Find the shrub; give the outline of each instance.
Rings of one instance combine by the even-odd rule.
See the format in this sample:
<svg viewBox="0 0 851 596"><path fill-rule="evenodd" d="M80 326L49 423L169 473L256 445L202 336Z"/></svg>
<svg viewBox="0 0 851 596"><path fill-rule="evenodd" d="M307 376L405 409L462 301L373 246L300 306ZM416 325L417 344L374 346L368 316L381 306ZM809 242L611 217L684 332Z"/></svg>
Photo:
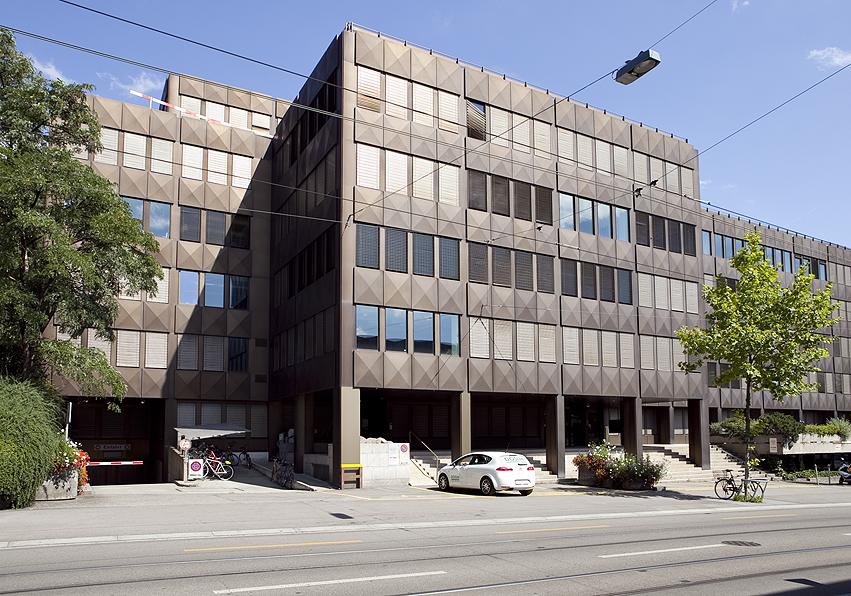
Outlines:
<svg viewBox="0 0 851 596"><path fill-rule="evenodd" d="M804 431L805 433L819 436L838 435L842 429L834 424L828 423L826 424L816 424L806 425Z"/></svg>
<svg viewBox="0 0 851 596"><path fill-rule="evenodd" d="M828 424L833 425L837 428L837 433L843 441L847 441L851 436L851 423L848 419L842 418L834 417L828 420Z"/></svg>
<svg viewBox="0 0 851 596"><path fill-rule="evenodd" d="M790 415L779 412L772 412L761 417L754 423L753 428L756 435L782 435L787 446L790 446L796 442L800 434L804 432L804 424L796 420Z"/></svg>
<svg viewBox="0 0 851 596"><path fill-rule="evenodd" d="M583 466L595 473L598 486L611 479L613 486L622 486L640 483L647 487L653 487L664 476L666 468L664 462L653 462L646 456L640 461L630 454L624 454L620 457L614 457L612 445L605 442L598 444L591 444L589 452L576 455L572 462L578 467Z"/></svg>
<svg viewBox="0 0 851 596"><path fill-rule="evenodd" d="M32 385L0 377L0 507L20 508L29 506L33 501L36 490L51 471L51 464L60 446L55 435L58 428L57 409L47 397Z"/></svg>
<svg viewBox="0 0 851 596"><path fill-rule="evenodd" d="M709 424L710 435L721 435L723 434L721 424L720 422L714 422Z"/></svg>
<svg viewBox="0 0 851 596"><path fill-rule="evenodd" d="M743 410L736 410L733 417L722 420L719 424L720 435L730 437L743 439L746 437L745 428L746 422ZM754 429L752 424L751 431L751 436L754 436Z"/></svg>

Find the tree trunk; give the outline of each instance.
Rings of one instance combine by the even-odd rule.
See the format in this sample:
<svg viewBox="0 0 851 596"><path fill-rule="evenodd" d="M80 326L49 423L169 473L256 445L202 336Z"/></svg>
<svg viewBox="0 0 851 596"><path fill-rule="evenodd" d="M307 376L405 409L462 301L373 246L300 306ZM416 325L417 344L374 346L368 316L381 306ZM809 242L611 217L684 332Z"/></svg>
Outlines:
<svg viewBox="0 0 851 596"><path fill-rule="evenodd" d="M746 392L745 415L745 439L746 447L745 460L744 491L745 500L748 501L748 485L750 466L751 444L751 380L749 376L746 380Z"/></svg>

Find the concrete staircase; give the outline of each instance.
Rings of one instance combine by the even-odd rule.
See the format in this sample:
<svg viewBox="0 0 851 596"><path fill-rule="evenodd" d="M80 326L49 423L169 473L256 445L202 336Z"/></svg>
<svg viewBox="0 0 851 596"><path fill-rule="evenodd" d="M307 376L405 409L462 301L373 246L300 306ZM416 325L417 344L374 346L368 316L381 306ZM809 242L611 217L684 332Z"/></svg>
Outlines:
<svg viewBox="0 0 851 596"><path fill-rule="evenodd" d="M443 466L452 462L450 453L437 452L439 460L438 468L435 468L435 456L428 452L412 452L411 457L411 465L417 467L419 473L412 472L412 485L417 476L427 483L430 477L432 483L436 483L437 473L438 469ZM546 465L546 458L545 454L537 453L524 453L519 451L516 453L523 453L529 461L535 468L536 485L545 484L557 484L558 478L550 472Z"/></svg>
<svg viewBox="0 0 851 596"><path fill-rule="evenodd" d="M725 470L730 469L734 475L739 476L744 474L744 467L741 461L735 456L714 445L710 445L710 470L705 470L693 464L689 458L689 446L685 444L671 444L667 445L644 445L644 453L653 461L665 461L667 465L667 472L662 482L714 482L716 478L723 475ZM768 478L764 473L751 469L751 478Z"/></svg>

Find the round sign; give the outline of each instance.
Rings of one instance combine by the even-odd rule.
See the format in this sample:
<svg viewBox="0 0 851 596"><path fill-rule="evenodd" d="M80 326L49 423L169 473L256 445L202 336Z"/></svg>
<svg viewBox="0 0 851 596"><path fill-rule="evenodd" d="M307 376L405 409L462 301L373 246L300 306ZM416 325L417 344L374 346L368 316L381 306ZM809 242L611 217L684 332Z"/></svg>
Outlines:
<svg viewBox="0 0 851 596"><path fill-rule="evenodd" d="M408 450L408 445L406 444L402 444L400 448L400 449L402 453L406 453Z"/></svg>
<svg viewBox="0 0 851 596"><path fill-rule="evenodd" d="M200 461L194 461L190 463L190 468L193 472L197 472L201 470L202 465Z"/></svg>
<svg viewBox="0 0 851 596"><path fill-rule="evenodd" d="M181 450L187 450L191 448L191 441L188 439L182 439L180 442L179 446Z"/></svg>

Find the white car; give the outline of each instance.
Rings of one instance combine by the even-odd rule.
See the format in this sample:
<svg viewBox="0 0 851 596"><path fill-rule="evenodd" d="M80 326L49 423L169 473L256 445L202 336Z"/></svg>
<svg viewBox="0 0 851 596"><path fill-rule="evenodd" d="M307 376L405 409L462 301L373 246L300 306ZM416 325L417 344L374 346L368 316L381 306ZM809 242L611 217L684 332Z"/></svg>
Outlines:
<svg viewBox="0 0 851 596"><path fill-rule="evenodd" d="M438 471L438 487L444 491L457 487L479 489L484 496L492 495L496 492L517 490L523 497L532 493L535 483L535 469L523 455L504 452L476 452L463 456Z"/></svg>

